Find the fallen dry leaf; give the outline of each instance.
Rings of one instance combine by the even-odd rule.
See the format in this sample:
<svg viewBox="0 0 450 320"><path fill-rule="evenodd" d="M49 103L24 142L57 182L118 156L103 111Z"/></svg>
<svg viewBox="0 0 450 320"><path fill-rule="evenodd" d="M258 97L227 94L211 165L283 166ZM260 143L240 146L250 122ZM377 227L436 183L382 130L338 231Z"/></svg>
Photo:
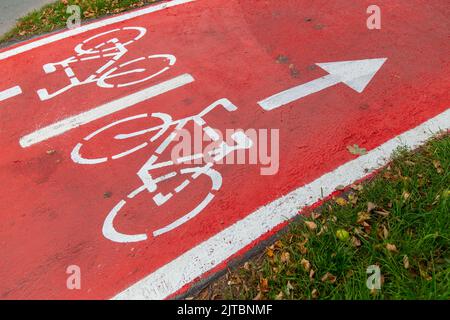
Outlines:
<svg viewBox="0 0 450 320"><path fill-rule="evenodd" d="M281 254L281 258L280 258L282 263L289 263L290 261L290 253L288 252L284 252Z"/></svg>
<svg viewBox="0 0 450 320"><path fill-rule="evenodd" d="M404 191L402 195L402 198L403 196L404 200L408 200L410 198L411 194L409 192L405 191Z"/></svg>
<svg viewBox="0 0 450 320"><path fill-rule="evenodd" d="M371 227L367 222L363 222L362 225L364 228L365 233L369 234L371 231Z"/></svg>
<svg viewBox="0 0 450 320"><path fill-rule="evenodd" d="M309 230L313 231L316 230L317 226L316 223L315 223L311 221L305 221L305 223Z"/></svg>
<svg viewBox="0 0 450 320"><path fill-rule="evenodd" d="M377 206L377 205L371 202L368 202L367 206L367 210L369 213L378 207Z"/></svg>
<svg viewBox="0 0 450 320"><path fill-rule="evenodd" d="M436 170L439 174L442 174L444 171L441 164L439 160L433 160L433 164Z"/></svg>
<svg viewBox="0 0 450 320"><path fill-rule="evenodd" d="M274 245L275 247L280 249L284 247L282 246L284 246L282 241L280 240L279 240L275 242Z"/></svg>
<svg viewBox="0 0 450 320"><path fill-rule="evenodd" d="M309 273L311 266L311 265L309 261L303 258L300 263L301 263L301 264L307 273L308 271Z"/></svg>
<svg viewBox="0 0 450 320"><path fill-rule="evenodd" d="M393 244L388 243L387 245L386 243L386 249L390 252L395 253L399 252L398 251L397 247Z"/></svg>
<svg viewBox="0 0 450 320"><path fill-rule="evenodd" d="M311 269L309 273L309 277L312 281L314 278L315 274L315 270L313 269Z"/></svg>
<svg viewBox="0 0 450 320"><path fill-rule="evenodd" d="M294 291L294 287L290 282L289 280L286 286L286 291L287 295L290 295L290 293L293 289Z"/></svg>
<svg viewBox="0 0 450 320"><path fill-rule="evenodd" d="M366 221L370 220L371 217L369 212L359 212L357 215L357 221L355 221L359 224L361 224Z"/></svg>
<svg viewBox="0 0 450 320"><path fill-rule="evenodd" d="M284 295L282 291L280 291L278 295L275 296L275 300L282 300L284 297Z"/></svg>
<svg viewBox="0 0 450 320"><path fill-rule="evenodd" d="M375 213L380 215L384 217L385 217L389 216L390 212L384 209L380 209L382 210L376 210L374 211Z"/></svg>
<svg viewBox="0 0 450 320"><path fill-rule="evenodd" d="M260 281L260 291L263 292L267 292L269 291L268 280L267 278L261 278Z"/></svg>
<svg viewBox="0 0 450 320"><path fill-rule="evenodd" d="M403 260L403 264L405 269L409 269L410 266L409 259L407 255L404 255Z"/></svg>
<svg viewBox="0 0 450 320"><path fill-rule="evenodd" d="M361 245L361 243L360 239L356 238L358 237L353 236L352 238L352 242L353 246L358 247L362 246Z"/></svg>
<svg viewBox="0 0 450 320"><path fill-rule="evenodd" d="M317 299L319 297L319 293L317 289L313 289L311 293L311 295L313 299Z"/></svg>
<svg viewBox="0 0 450 320"><path fill-rule="evenodd" d="M389 235L389 232L385 225L381 225L383 226L380 226L377 233L380 238L383 239L387 239Z"/></svg>
<svg viewBox="0 0 450 320"><path fill-rule="evenodd" d="M273 258L274 254L273 250L271 248L267 248L267 249L266 253L269 258Z"/></svg>
<svg viewBox="0 0 450 320"><path fill-rule="evenodd" d="M338 205L343 206L344 206L348 203L347 202L344 198L340 197L335 200L335 201Z"/></svg>
<svg viewBox="0 0 450 320"><path fill-rule="evenodd" d="M327 272L321 279L322 282L330 281L328 282L332 283L336 282L336 276L332 275L331 273Z"/></svg>

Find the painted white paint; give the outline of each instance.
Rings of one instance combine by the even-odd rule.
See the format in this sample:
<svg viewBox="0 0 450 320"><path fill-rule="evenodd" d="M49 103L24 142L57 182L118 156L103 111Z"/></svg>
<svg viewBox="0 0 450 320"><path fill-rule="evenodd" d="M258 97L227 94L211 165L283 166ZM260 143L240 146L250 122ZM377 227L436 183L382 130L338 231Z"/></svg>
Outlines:
<svg viewBox="0 0 450 320"><path fill-rule="evenodd" d="M0 53L0 61L16 55L48 44L54 42L68 38L85 32L116 23L124 21L151 13L163 10L167 8L173 7L195 1L197 0L172 0L174 1L165 2L127 13L84 25L79 28L68 30L43 38L39 39Z"/></svg>
<svg viewBox="0 0 450 320"><path fill-rule="evenodd" d="M158 84L105 104L77 115L70 117L48 126L40 129L32 133L25 136L20 139L20 145L24 148L46 140L64 133L75 128L116 112L130 107L149 99L190 83L194 81L194 78L188 74L185 74Z"/></svg>
<svg viewBox="0 0 450 320"><path fill-rule="evenodd" d="M21 94L22 92L22 90L20 86L14 86L14 87L7 89L3 91L0 91L0 101L2 101L16 96Z"/></svg>
<svg viewBox="0 0 450 320"><path fill-rule="evenodd" d="M316 64L330 74L304 84L294 87L280 93L274 95L258 103L263 109L269 111L275 109L292 102L340 83L344 83L359 93L362 92L387 59L386 57L379 59L371 59L324 63L318 63Z"/></svg>
<svg viewBox="0 0 450 320"><path fill-rule="evenodd" d="M450 130L450 109L447 110L417 127L406 132L388 141L364 155L343 165L308 184L299 188L259 209L216 235L183 254L117 295L112 299L164 299L220 264L277 226L296 216L299 209L314 204L322 198L330 195L340 185L348 185L364 177L387 164L392 153L399 146L414 148L419 146L425 141L441 130Z"/></svg>

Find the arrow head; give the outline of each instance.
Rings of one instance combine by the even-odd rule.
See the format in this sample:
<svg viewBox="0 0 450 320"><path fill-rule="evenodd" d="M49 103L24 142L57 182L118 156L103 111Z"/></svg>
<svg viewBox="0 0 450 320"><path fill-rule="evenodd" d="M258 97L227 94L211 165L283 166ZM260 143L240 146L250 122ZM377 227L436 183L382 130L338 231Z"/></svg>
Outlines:
<svg viewBox="0 0 450 320"><path fill-rule="evenodd" d="M366 87L374 76L385 62L388 58L381 58L377 59L371 59L347 61L323 63L318 63L316 64L338 80L344 83L359 93L361 93Z"/></svg>

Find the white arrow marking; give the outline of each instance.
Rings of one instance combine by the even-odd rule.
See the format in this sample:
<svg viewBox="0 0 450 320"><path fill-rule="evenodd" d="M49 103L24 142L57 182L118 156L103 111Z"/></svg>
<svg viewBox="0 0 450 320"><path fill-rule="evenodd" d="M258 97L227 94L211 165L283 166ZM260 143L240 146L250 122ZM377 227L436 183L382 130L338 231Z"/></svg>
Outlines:
<svg viewBox="0 0 450 320"><path fill-rule="evenodd" d="M20 86L16 86L14 87L13 87L3 91L0 91L0 101L2 101L13 97L18 95L22 93L21 87Z"/></svg>
<svg viewBox="0 0 450 320"><path fill-rule="evenodd" d="M348 61L324 63L318 63L316 64L330 74L322 77L304 84L300 85L279 93L257 103L263 108L269 111L290 103L304 97L335 85L339 83L344 83L359 93L363 91L371 80L388 58L381 58L379 59L372 59Z"/></svg>

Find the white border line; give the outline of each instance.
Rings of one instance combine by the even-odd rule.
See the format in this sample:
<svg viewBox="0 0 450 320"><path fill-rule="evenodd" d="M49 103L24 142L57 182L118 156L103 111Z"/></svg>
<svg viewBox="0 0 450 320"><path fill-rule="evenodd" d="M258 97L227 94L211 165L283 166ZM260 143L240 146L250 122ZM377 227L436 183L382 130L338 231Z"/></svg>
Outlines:
<svg viewBox="0 0 450 320"><path fill-rule="evenodd" d="M150 6L145 8L120 15L111 18L107 18L99 21L84 25L78 28L65 31L43 38L37 40L0 53L0 61L16 55L33 49L53 42L57 41L95 29L116 23L124 21L168 8L192 2L197 0L174 0Z"/></svg>
<svg viewBox="0 0 450 320"><path fill-rule="evenodd" d="M300 208L312 205L322 198L331 195L339 185L348 185L363 178L378 169L387 164L393 151L400 146L416 148L439 131L450 129L450 108L446 111L418 126L388 141L367 154L349 162L326 174L314 181L270 203L175 259L117 295L112 299L165 299L196 279L217 266L277 226L296 216Z"/></svg>
<svg viewBox="0 0 450 320"><path fill-rule="evenodd" d="M194 78L189 74L184 74L182 75L142 90L129 95L94 108L82 113L62 120L33 132L20 138L19 142L22 148L25 148L51 138L62 134L68 131L116 112L130 107L136 104L157 96L180 87L190 83L194 81Z"/></svg>

